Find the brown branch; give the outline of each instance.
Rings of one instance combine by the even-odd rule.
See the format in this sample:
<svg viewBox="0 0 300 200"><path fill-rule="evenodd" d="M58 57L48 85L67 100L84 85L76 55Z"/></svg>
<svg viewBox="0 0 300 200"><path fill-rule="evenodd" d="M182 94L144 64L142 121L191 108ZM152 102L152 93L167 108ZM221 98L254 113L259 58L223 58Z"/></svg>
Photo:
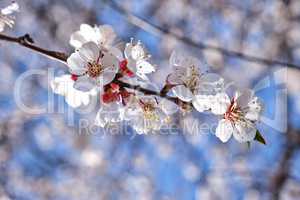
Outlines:
<svg viewBox="0 0 300 200"><path fill-rule="evenodd" d="M0 34L0 40L16 43L20 45L38 53L49 58L54 59L61 62L65 64L68 57L65 53L63 53L55 51L51 51L40 47L33 44L33 41L29 34L25 34L24 36L18 37L13 37L2 34Z"/></svg>
<svg viewBox="0 0 300 200"><path fill-rule="evenodd" d="M55 51L50 51L52 50L45 49L33 44L33 40L28 33L23 36L17 37L13 37L2 34L0 34L0 40L11 42L18 44L22 46L49 58L59 61L65 64L68 64L66 63L68 56L68 55L64 53ZM117 76L116 77L112 82L116 83L122 87L127 88L133 89L143 93L143 94L148 95L154 95L162 97L179 104L180 100L177 98L172 97L168 96L163 92L165 91L158 92L144 88L141 87L137 85L131 85L131 84L120 81Z"/></svg>

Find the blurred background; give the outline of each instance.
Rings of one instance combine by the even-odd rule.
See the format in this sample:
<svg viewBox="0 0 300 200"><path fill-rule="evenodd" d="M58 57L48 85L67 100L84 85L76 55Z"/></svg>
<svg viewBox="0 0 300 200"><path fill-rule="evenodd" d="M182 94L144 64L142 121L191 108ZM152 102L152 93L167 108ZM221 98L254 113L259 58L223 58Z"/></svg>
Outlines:
<svg viewBox="0 0 300 200"><path fill-rule="evenodd" d="M21 12L16 15L16 25L12 30L6 29L4 34L18 36L29 33L37 45L54 50L70 53L74 50L69 46L69 37L82 23L112 25L119 36L118 43L130 41L130 36L142 40L152 56L153 62L157 64L157 71L150 79L161 87L166 76L171 70L168 64L168 59L173 49L182 49L203 60L215 71L240 87L248 87L254 89L265 105L262 121L258 126L268 145L253 142L250 148L233 140L223 145L210 131L197 132L186 129L175 134L139 135L132 137L135 133L129 128L129 134L124 134L123 130L109 134L101 130L94 135L79 130L79 121L84 118L92 122L97 111L85 115L65 105L63 109L56 107L64 99L53 94L49 87L48 75L60 74L68 71L61 63L46 58L17 45L0 41L0 199L162 199L166 200L179 199L245 199L249 200L264 199L300 199L300 81L300 36L300 0L213 0L209 1L187 0L122 0L118 1L92 0L18 0ZM19 107L14 96L15 83L27 70L38 69L45 71L44 75L31 76L22 82L18 92L26 106L32 108L50 105L50 110L41 114L29 114ZM191 113L179 119L179 124L192 127L204 121L214 123L214 117ZM1 0L0 7L8 5L11 1ZM278 60L296 65L281 64L269 60ZM265 60L242 55L237 52L261 58Z"/></svg>

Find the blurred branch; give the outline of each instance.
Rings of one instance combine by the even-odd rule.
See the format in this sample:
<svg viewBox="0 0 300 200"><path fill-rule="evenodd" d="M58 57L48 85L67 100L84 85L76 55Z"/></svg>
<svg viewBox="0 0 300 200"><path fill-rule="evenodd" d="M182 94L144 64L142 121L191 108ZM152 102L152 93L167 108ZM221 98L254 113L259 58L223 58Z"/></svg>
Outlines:
<svg viewBox="0 0 300 200"><path fill-rule="evenodd" d="M281 190L284 185L286 181L290 176L289 172L290 170L291 161L290 161L296 151L300 146L300 131L298 131L289 127L287 133L286 138L286 142L282 158L279 162L279 166L277 170L271 180L270 185L270 190L272 194L272 199L276 200L279 199Z"/></svg>
<svg viewBox="0 0 300 200"><path fill-rule="evenodd" d="M25 34L24 36L17 37L13 37L2 34L0 34L0 40L16 43L22 46L30 49L43 55L61 62L64 63L66 62L68 56L64 53L59 52L55 51L51 51L37 46L33 44L34 42L32 38L31 38L29 34Z"/></svg>
<svg viewBox="0 0 300 200"><path fill-rule="evenodd" d="M267 65L277 65L286 66L292 68L300 69L300 65L279 60L273 60L265 58L250 55L246 54L240 52L227 49L217 46L200 42L196 42L188 37L182 36L176 33L172 32L165 28L154 24L128 11L122 6L112 0L106 2L114 9L127 18L128 21L134 25L139 27L144 30L152 34L159 36L166 35L171 36L183 42L201 50L205 49L209 49L217 51L221 53L226 56L234 57L252 62L261 63Z"/></svg>

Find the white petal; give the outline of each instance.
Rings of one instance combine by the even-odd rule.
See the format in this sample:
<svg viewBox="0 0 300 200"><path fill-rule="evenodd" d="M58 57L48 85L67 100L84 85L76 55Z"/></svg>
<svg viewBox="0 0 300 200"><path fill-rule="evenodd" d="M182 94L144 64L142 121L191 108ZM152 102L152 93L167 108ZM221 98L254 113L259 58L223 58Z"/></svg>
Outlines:
<svg viewBox="0 0 300 200"><path fill-rule="evenodd" d="M159 105L163 112L167 115L171 115L177 112L179 108L178 109L178 105L171 101L164 99L159 103Z"/></svg>
<svg viewBox="0 0 300 200"><path fill-rule="evenodd" d="M70 75L64 75L62 76L53 78L55 79L51 81L50 85L54 93L61 95L65 95L66 91L70 86L70 85L73 86L73 81L71 79Z"/></svg>
<svg viewBox="0 0 300 200"><path fill-rule="evenodd" d="M116 73L117 72L109 70L105 70L98 78L98 80L99 86L103 86L112 82L112 81L115 77Z"/></svg>
<svg viewBox="0 0 300 200"><path fill-rule="evenodd" d="M101 115L101 110L99 110L96 116L95 120L95 124L96 126L105 127L106 123L106 121L104 119L102 113Z"/></svg>
<svg viewBox="0 0 300 200"><path fill-rule="evenodd" d="M131 59L127 59L127 65L128 69L132 71L134 73L138 72L137 71L137 64L135 60Z"/></svg>
<svg viewBox="0 0 300 200"><path fill-rule="evenodd" d="M254 138L256 134L256 130L257 130L254 124L250 122L236 122L234 127L233 135L236 140L240 142L245 142L252 141Z"/></svg>
<svg viewBox="0 0 300 200"><path fill-rule="evenodd" d="M79 54L82 58L83 59L86 61L96 61L99 57L101 52L100 51L99 47L93 42L90 42L83 44L81 48L79 50Z"/></svg>
<svg viewBox="0 0 300 200"><path fill-rule="evenodd" d="M95 32L94 28L87 24L81 24L80 29L81 34L86 38L88 42L90 41L94 41L93 40L96 36L95 37Z"/></svg>
<svg viewBox="0 0 300 200"><path fill-rule="evenodd" d="M146 53L141 43L137 43L139 44L134 45L131 50L131 57L135 60L140 60L144 58L145 58L146 54Z"/></svg>
<svg viewBox="0 0 300 200"><path fill-rule="evenodd" d="M213 114L220 115L224 114L227 110L230 104L230 99L226 93L219 93L214 96L213 95L213 100L211 102L211 111Z"/></svg>
<svg viewBox="0 0 300 200"><path fill-rule="evenodd" d="M137 69L139 73L146 74L150 73L155 72L155 69L153 65L148 62L144 60L139 60L141 61L137 61Z"/></svg>
<svg viewBox="0 0 300 200"><path fill-rule="evenodd" d="M221 120L220 120L216 129L216 135L223 143L227 142L230 138L233 132L233 127L230 121L223 119Z"/></svg>
<svg viewBox="0 0 300 200"><path fill-rule="evenodd" d="M253 91L251 90L246 90L241 93L237 92L235 96L236 100L238 106L242 108L246 107L251 100L253 96Z"/></svg>
<svg viewBox="0 0 300 200"><path fill-rule="evenodd" d="M4 30L5 24L4 22L0 20L0 32L2 32Z"/></svg>
<svg viewBox="0 0 300 200"><path fill-rule="evenodd" d="M123 58L123 54L120 49L119 49L115 47L111 47L109 50L109 52L115 56L119 61L121 61L125 58Z"/></svg>
<svg viewBox="0 0 300 200"><path fill-rule="evenodd" d="M101 64L106 68L108 68L104 70L108 70L113 72L117 72L119 68L119 60L111 53L104 53L104 55L100 62L101 62Z"/></svg>
<svg viewBox="0 0 300 200"><path fill-rule="evenodd" d="M69 89L66 94L65 97L65 99L68 104L69 105L74 108L80 107L82 104L82 99L81 99L82 97L80 92L73 89Z"/></svg>
<svg viewBox="0 0 300 200"><path fill-rule="evenodd" d="M87 41L81 33L82 32L78 31L74 33L73 33L70 38L70 42L69 40L70 45L76 48L80 48L83 44L87 42Z"/></svg>
<svg viewBox="0 0 300 200"><path fill-rule="evenodd" d="M202 112L209 110L211 108L211 104L212 100L213 97L208 95L196 95L193 99L192 103L194 107L197 111Z"/></svg>
<svg viewBox="0 0 300 200"><path fill-rule="evenodd" d="M86 72L86 68L85 68L87 64L86 61L81 58L78 52L74 52L76 53L72 53L70 57L67 60L67 65L68 63L70 73L77 75L81 75Z"/></svg>
<svg viewBox="0 0 300 200"><path fill-rule="evenodd" d="M19 7L18 3L14 2L13 3L6 7L2 9L1 10L1 14L5 15L9 15L13 13L14 12L15 12L19 11Z"/></svg>
<svg viewBox="0 0 300 200"><path fill-rule="evenodd" d="M93 79L89 77L85 76L80 76L82 77L77 77L79 78L75 81L74 86L75 89L85 92L91 91L95 86L96 85L96 81Z"/></svg>
<svg viewBox="0 0 300 200"><path fill-rule="evenodd" d="M111 45L115 39L116 37L116 35L112 27L113 26L107 25L103 25L98 27L99 33L99 40L100 44L101 44L107 47Z"/></svg>
<svg viewBox="0 0 300 200"><path fill-rule="evenodd" d="M182 100L183 101L189 102L190 101L193 99L193 95L191 91L183 85L180 85L173 87L172 90L175 96Z"/></svg>
<svg viewBox="0 0 300 200"><path fill-rule="evenodd" d="M247 111L245 115L246 118L252 121L258 121L260 117L262 110L262 104L257 97L253 97L255 98L252 98L248 105L246 109L247 109Z"/></svg>
<svg viewBox="0 0 300 200"><path fill-rule="evenodd" d="M126 58L129 59L131 58L131 53L133 46L133 44L131 43L127 43L125 48L124 53Z"/></svg>

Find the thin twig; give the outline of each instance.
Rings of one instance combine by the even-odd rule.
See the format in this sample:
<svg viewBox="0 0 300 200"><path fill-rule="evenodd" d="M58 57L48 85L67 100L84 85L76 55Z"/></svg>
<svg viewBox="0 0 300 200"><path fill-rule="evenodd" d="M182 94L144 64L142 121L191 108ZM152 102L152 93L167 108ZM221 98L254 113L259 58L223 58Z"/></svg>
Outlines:
<svg viewBox="0 0 300 200"><path fill-rule="evenodd" d="M134 25L139 27L146 31L159 36L166 35L171 36L176 39L181 41L192 46L201 50L205 49L209 49L217 51L221 53L226 56L239 58L240 59L246 60L250 62L254 62L263 64L268 65L279 65L288 67L293 68L300 69L300 66L296 64L274 59L272 60L265 58L250 55L242 53L237 51L226 49L225 48L201 42L197 42L193 40L188 37L182 36L176 33L172 32L165 28L152 23L147 20L140 17L128 11L122 6L112 0L106 2L115 10L127 18L128 21Z"/></svg>
<svg viewBox="0 0 300 200"><path fill-rule="evenodd" d="M51 51L40 47L33 44L33 41L31 37L27 34L23 35L25 36L17 37L13 37L2 34L0 34L0 40L4 40L4 41L16 43L22 46L30 49L46 57L54 59L63 63L66 63L66 61L68 57L65 53L63 53L55 51Z"/></svg>
<svg viewBox="0 0 300 200"><path fill-rule="evenodd" d="M63 63L64 64L68 64L66 63L68 56L68 55L64 53L55 51L50 51L52 50L45 49L33 44L33 40L28 33L23 36L17 37L8 36L3 34L0 34L0 40L11 42L18 44L42 55L47 57L58 61ZM127 88L133 89L137 91L141 92L146 95L154 95L162 97L167 99L176 103L178 103L181 101L177 98L171 97L162 92L158 92L135 85L133 85L121 81L116 77L112 82L116 83L122 87Z"/></svg>

